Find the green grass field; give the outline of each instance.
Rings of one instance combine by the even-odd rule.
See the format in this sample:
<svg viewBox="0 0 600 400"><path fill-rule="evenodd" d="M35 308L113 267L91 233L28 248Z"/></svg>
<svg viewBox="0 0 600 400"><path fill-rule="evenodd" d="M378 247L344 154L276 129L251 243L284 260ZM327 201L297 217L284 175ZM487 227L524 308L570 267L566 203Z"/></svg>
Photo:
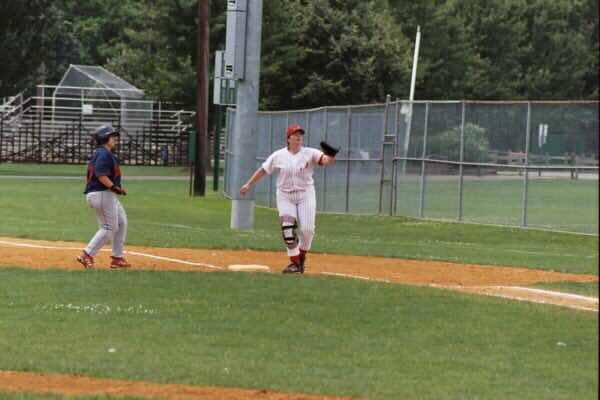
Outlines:
<svg viewBox="0 0 600 400"><path fill-rule="evenodd" d="M60 270L37 271L7 265L0 269L0 369L70 374L168 383L255 388L377 399L576 399L598 398L598 314L549 306L433 289L338 278L282 276L277 274L209 273L136 271L118 272L103 270L72 272ZM598 237L510 228L420 220L412 218L318 214L314 252L411 258L534 268L575 273L598 274ZM276 211L256 208L254 232L236 232L229 230L230 202L212 191L203 198L190 198L186 181L126 181L128 196L120 198L129 216L128 244L168 247L260 249L283 251ZM0 236L86 242L96 230L96 219L84 201L82 181L54 179L0 179ZM556 283L536 286L597 296L597 284ZM0 393L0 398L27 400L64 398L60 396ZM150 168L135 175L156 175Z"/></svg>
<svg viewBox="0 0 600 400"><path fill-rule="evenodd" d="M0 272L4 306L0 310L0 330L7 350L0 359L0 369L35 371L145 381L279 390L384 399L541 398L555 399L592 398L597 391L597 315L588 313L438 290L343 279L256 274L161 272L43 271L3 268Z"/></svg>

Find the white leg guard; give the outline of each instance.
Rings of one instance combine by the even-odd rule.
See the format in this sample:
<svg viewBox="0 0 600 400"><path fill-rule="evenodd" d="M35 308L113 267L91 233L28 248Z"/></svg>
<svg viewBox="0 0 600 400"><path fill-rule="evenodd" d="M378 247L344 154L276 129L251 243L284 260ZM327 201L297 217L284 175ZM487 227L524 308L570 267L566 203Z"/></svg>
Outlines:
<svg viewBox="0 0 600 400"><path fill-rule="evenodd" d="M299 250L298 241L296 230L297 229L296 220L293 216L283 215L280 219L282 227L282 233L283 239L287 248L287 252L288 256L295 256L299 254Z"/></svg>

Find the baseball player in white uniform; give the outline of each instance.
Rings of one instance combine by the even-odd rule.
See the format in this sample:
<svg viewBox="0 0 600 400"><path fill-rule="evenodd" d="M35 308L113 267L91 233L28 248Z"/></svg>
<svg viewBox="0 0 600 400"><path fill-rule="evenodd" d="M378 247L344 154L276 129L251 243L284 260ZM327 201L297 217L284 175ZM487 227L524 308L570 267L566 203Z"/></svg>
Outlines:
<svg viewBox="0 0 600 400"><path fill-rule="evenodd" d="M338 149L333 148L326 143L322 142L323 149L332 155L326 155L323 151L302 146L304 131L299 125L290 125L286 131L287 147L278 150L271 154L262 165L240 189L240 194L245 195L250 188L263 177L274 172L278 172L276 199L283 236L291 262L282 272L287 273L304 273L306 253L310 250L315 231L316 199L313 177L314 167L333 164ZM296 233L299 225L299 235Z"/></svg>

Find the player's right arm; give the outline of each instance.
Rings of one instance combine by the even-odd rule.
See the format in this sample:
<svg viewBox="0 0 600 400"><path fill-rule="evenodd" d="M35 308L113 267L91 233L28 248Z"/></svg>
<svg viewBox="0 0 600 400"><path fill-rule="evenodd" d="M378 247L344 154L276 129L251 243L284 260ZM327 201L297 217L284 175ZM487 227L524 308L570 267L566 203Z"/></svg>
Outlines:
<svg viewBox="0 0 600 400"><path fill-rule="evenodd" d="M105 186L110 190L119 195L126 195L126 194L125 190L121 187L115 186L116 185L112 182L108 176L97 176L98 180Z"/></svg>
<svg viewBox="0 0 600 400"><path fill-rule="evenodd" d="M240 192L240 193L243 197L251 187L252 186L263 177L268 173L261 167L255 171L255 172L249 180L241 187Z"/></svg>
<svg viewBox="0 0 600 400"><path fill-rule="evenodd" d="M113 183L108 176L97 176L98 180L105 186L109 189L113 186Z"/></svg>

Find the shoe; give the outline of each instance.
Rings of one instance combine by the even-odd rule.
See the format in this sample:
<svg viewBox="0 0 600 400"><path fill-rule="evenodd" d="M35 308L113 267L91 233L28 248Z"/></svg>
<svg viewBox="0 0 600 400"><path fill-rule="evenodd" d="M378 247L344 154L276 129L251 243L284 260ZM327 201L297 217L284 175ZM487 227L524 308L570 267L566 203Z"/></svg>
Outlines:
<svg viewBox="0 0 600 400"><path fill-rule="evenodd" d="M82 264L84 268L89 269L93 268L94 261L92 257L84 251L83 250L77 258L77 261Z"/></svg>
<svg viewBox="0 0 600 400"><path fill-rule="evenodd" d="M305 263L306 255L305 253L301 253L300 255L299 272L300 273L304 273L305 267Z"/></svg>
<svg viewBox="0 0 600 400"><path fill-rule="evenodd" d="M299 265L293 262L281 271L285 274L288 273L302 273Z"/></svg>
<svg viewBox="0 0 600 400"><path fill-rule="evenodd" d="M115 269L127 268L131 267L131 264L123 257L112 257L111 255L111 261L110 268Z"/></svg>

